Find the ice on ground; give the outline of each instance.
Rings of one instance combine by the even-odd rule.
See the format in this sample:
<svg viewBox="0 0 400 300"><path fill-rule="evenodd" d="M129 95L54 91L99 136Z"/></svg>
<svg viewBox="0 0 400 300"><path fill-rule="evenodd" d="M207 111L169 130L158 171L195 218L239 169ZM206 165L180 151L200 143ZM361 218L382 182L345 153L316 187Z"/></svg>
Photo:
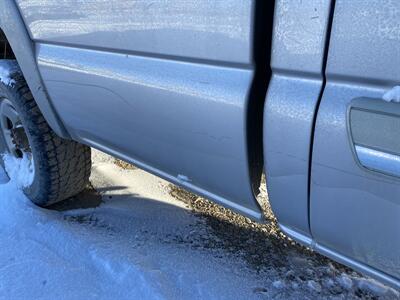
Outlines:
<svg viewBox="0 0 400 300"><path fill-rule="evenodd" d="M385 93L384 94L382 98L386 101L389 102L394 102L399 103L400 101L400 86L395 86L390 90Z"/></svg>
<svg viewBox="0 0 400 300"><path fill-rule="evenodd" d="M43 209L35 206L25 197L17 180L12 180L0 185L0 299L205 299L245 299L248 295L252 295L254 286L257 282L257 275L251 275L242 265L228 261L203 250L192 250L189 245L179 242L180 237L187 235L197 229L199 219L186 210L183 204L170 196L163 187L168 185L160 179L139 170L124 171L105 159L94 164L92 182L103 195L104 203L101 207L60 212ZM19 168L18 161L14 161L16 167L8 169L13 172Z"/></svg>

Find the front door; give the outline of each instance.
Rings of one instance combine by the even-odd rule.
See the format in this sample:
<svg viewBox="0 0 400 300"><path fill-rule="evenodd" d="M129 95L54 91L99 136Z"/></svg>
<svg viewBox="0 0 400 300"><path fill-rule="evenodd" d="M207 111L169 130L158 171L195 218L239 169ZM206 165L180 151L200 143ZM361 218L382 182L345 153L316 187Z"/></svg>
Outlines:
<svg viewBox="0 0 400 300"><path fill-rule="evenodd" d="M318 112L315 130L312 158L310 217L311 233L321 251L398 287L400 276L400 102L400 88L396 88L400 83L400 1L357 1L337 0L335 7L326 74L327 81Z"/></svg>

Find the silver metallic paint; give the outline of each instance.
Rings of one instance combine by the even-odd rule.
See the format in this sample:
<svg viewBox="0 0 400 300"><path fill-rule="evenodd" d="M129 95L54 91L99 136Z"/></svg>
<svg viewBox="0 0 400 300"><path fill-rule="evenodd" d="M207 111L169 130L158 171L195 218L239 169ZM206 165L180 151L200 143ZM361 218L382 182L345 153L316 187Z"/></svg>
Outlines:
<svg viewBox="0 0 400 300"><path fill-rule="evenodd" d="M224 1L204 0L156 1L138 0L132 1L110 0L71 0L67 1L51 0L16 0L19 6L32 38L36 41L67 44L78 47L104 48L119 52L123 51L166 56L174 56L207 60L233 62L247 64L252 62L251 52L252 26L251 27L253 0L228 0Z"/></svg>
<svg viewBox="0 0 400 300"><path fill-rule="evenodd" d="M327 69L327 83L318 113L313 152L311 202L311 223L312 235L318 244L341 256L353 261L357 268L391 284L400 289L400 180L392 176L387 176L379 172L373 172L359 165L353 151L353 147L347 128L348 108L356 98L372 98L379 102L387 88L400 83L400 2L396 1L372 1L351 1L337 0Z"/></svg>
<svg viewBox="0 0 400 300"><path fill-rule="evenodd" d="M321 253L399 288L400 252L400 217L399 206L400 184L395 178L368 170L358 164L347 130L346 119L348 108L353 99L360 97L381 98L384 91L399 82L400 49L398 41L399 2L389 1L384 5L379 1L339 1L340 12L335 10L335 14L346 20L345 24L337 22L333 31L328 64L328 80L317 121L312 166L311 231L306 217L308 197L307 193L310 140L317 99L322 86L322 42L319 56L312 57L310 48L306 45L302 48L301 41L307 42L308 38L301 39L301 31L311 15L312 6L307 14L297 15L297 2L278 1L275 16L275 27L272 66L274 72L267 96L264 120L264 148L266 163L267 181L271 204L283 231L296 240ZM354 20L353 14L364 15L365 20ZM320 32L314 31L316 35L323 36L327 31L320 26ZM379 8L372 21L375 8Z"/></svg>
<svg viewBox="0 0 400 300"><path fill-rule="evenodd" d="M67 139L68 135L53 108L52 103L48 96L39 73L34 52L34 45L30 39L27 30L16 5L13 0L2 0L0 3L0 26L12 48L29 87L42 113L53 130L59 135Z"/></svg>
<svg viewBox="0 0 400 300"><path fill-rule="evenodd" d="M330 1L289 1L279 0L276 4L275 12L272 59L271 63L273 74L268 90L266 101L264 117L264 143L265 165L269 195L272 208L281 224L306 236L310 236L308 217L308 187L310 147L314 116L323 82L322 70L326 36L330 7Z"/></svg>
<svg viewBox="0 0 400 300"><path fill-rule="evenodd" d="M16 0L32 37L36 43L37 59L40 70L55 106L72 137L76 140L100 147L104 150L133 162L152 172L191 189L252 218L262 220L262 214L252 189L246 139L246 112L250 89L254 75L253 48L254 1L209 1L140 1L94 0L82 1L74 0L61 2L54 0Z"/></svg>
<svg viewBox="0 0 400 300"><path fill-rule="evenodd" d="M37 58L40 70L50 94L55 101L55 106L73 139L92 145L100 145L103 150L113 153L135 163L148 170L212 199L252 218L262 220L262 215L251 186L246 139L246 110L249 90L254 74L253 66L245 67L204 64L160 58L124 54L39 43L37 47Z"/></svg>
<svg viewBox="0 0 400 300"><path fill-rule="evenodd" d="M400 177L400 156L388 153L357 145L355 145L356 154L361 164L362 165L367 168L376 171L395 176Z"/></svg>

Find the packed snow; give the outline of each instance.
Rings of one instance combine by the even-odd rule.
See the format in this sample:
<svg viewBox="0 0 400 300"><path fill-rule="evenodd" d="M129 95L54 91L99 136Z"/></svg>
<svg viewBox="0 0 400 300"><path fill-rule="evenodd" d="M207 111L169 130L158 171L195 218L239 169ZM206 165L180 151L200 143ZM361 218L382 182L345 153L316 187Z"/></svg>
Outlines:
<svg viewBox="0 0 400 300"><path fill-rule="evenodd" d="M383 97L383 101L384 100L388 102L395 102L399 103L400 101L400 86L396 86L384 93Z"/></svg>
<svg viewBox="0 0 400 300"><path fill-rule="evenodd" d="M28 187L32 184L34 177L34 168L33 163L25 153L23 159L19 159L12 155L7 155L5 154L1 157L3 158L4 166L6 172L13 181L13 184L17 187L22 190L27 187Z"/></svg>
<svg viewBox="0 0 400 300"><path fill-rule="evenodd" d="M17 65L14 60L2 60L0 66L0 82L1 82L6 85L10 86L14 84L15 84L15 80L11 78L11 76L12 72L16 70L18 66Z"/></svg>
<svg viewBox="0 0 400 300"><path fill-rule="evenodd" d="M352 273L336 276L342 272L331 264L314 267L308 258L301 255L293 248L285 252L275 248L271 253L277 261L282 260L282 265L266 265L263 272L257 271L243 259L219 245L224 244L223 237L213 237L216 246L210 245L210 229L202 217L188 209L186 204L172 196L168 190L169 184L161 179L135 168L127 170L115 165L114 159L95 151L91 182L97 191L89 190L78 197L50 209L43 209L33 205L21 191L29 179L29 172L23 172L12 181L8 180L4 170L0 169L0 299L252 299L314 299L334 297L338 299L358 298L367 295L385 299L399 298L399 293L373 280ZM18 172L26 162L6 160L7 172ZM330 276L322 283L318 282L322 270ZM304 281L295 281L298 272L304 272ZM286 274L280 277L275 274Z"/></svg>

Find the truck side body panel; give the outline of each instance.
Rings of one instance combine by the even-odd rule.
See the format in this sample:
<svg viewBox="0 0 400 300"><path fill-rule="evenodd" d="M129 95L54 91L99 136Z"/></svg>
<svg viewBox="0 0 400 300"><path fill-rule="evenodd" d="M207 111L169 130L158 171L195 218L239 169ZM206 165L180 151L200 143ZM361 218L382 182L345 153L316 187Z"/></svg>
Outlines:
<svg viewBox="0 0 400 300"><path fill-rule="evenodd" d="M280 224L285 231L292 230L309 237L308 202L309 166L310 146L312 139L313 123L319 98L323 84L323 65L327 31L331 2L327 1L309 1L305 2L291 1L278 1L275 10L272 59L271 63L273 74L268 90L265 107L264 120L264 149L268 191L272 208L277 217Z"/></svg>
<svg viewBox="0 0 400 300"><path fill-rule="evenodd" d="M31 0L17 0L18 4L36 47L37 60L40 71L55 107L71 136L77 140L109 152L255 219L261 219L262 215L253 191L247 144L247 111L255 69L253 58L253 30L255 1L155 1L106 1L100 0L80 1L74 0L61 2L56 0L35 1Z"/></svg>
<svg viewBox="0 0 400 300"><path fill-rule="evenodd" d="M400 84L400 1L355 1L337 0L335 10L327 67L327 81L317 118L312 165L311 214L311 228L313 236L318 245L338 254L345 260L352 260L352 265L399 288L400 266L400 174L388 174L387 157L395 157L388 166L395 166L396 160L400 160L400 122L399 103L389 103L381 99L385 92Z"/></svg>
<svg viewBox="0 0 400 300"><path fill-rule="evenodd" d="M262 212L255 196L255 184L262 158L258 153L264 151L268 190L272 208L283 231L292 238L330 257L400 288L400 111L399 104L382 101L383 94L400 83L400 2L392 0L347 1L343 0L295 1L276 0L271 54L272 75L269 81L268 71L260 72L259 54L260 31L273 28L256 25L260 7L272 11L274 2L225 0L130 1L112 0L5 0L0 3L0 26L12 46L33 94L48 122L57 133L110 153L256 220L262 220ZM263 116L261 111L267 82L268 88ZM260 82L265 83L264 89L258 89Z"/></svg>
<svg viewBox="0 0 400 300"><path fill-rule="evenodd" d="M83 48L103 49L109 51L135 53L141 55L167 56L179 58L191 58L197 61L202 59L222 62L252 64L251 46L252 32L252 7L254 3L250 0L240 1L229 0L223 1L202 0L198 1L152 1L88 0L84 1L74 0L67 1L49 0L40 1L30 0L16 0L26 23L33 40L48 43L72 45L77 48Z"/></svg>

